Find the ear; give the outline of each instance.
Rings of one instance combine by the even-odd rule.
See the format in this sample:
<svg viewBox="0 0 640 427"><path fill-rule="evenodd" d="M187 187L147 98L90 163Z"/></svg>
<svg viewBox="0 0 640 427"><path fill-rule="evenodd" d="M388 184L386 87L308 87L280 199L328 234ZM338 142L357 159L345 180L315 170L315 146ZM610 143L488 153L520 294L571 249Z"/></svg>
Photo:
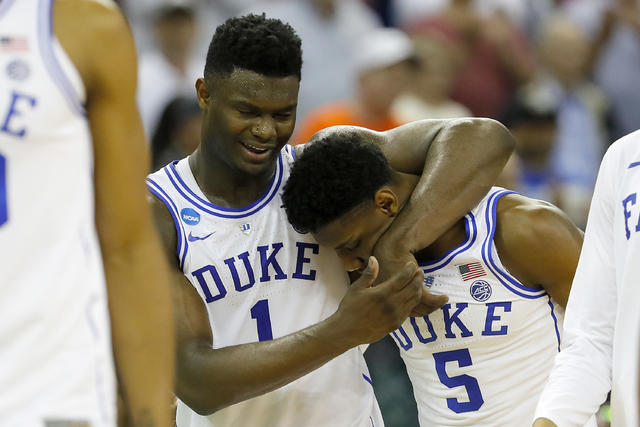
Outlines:
<svg viewBox="0 0 640 427"><path fill-rule="evenodd" d="M395 194L389 187L384 187L376 191L374 198L375 205L377 210L387 216L391 218L395 217L397 215L399 207L398 199Z"/></svg>
<svg viewBox="0 0 640 427"><path fill-rule="evenodd" d="M209 103L210 99L210 91L207 83L204 78L201 77L197 79L195 84L196 92L198 103L201 109L206 109Z"/></svg>

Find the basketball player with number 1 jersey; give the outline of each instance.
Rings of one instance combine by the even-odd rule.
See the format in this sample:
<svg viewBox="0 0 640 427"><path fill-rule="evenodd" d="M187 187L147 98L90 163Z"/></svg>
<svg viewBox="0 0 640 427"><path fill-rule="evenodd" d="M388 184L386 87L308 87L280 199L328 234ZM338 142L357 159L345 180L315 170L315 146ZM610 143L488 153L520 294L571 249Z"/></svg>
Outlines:
<svg viewBox="0 0 640 427"><path fill-rule="evenodd" d="M582 240L582 234L561 211L547 203L526 198L495 186L466 216L432 244L413 254L424 272L425 284L432 292L448 294L449 302L429 315L409 318L392 335L399 348L413 386L421 426L525 426L531 423L538 399L560 347L561 320L558 306L566 303ZM380 236L402 210L414 189L417 177L392 170L383 154L368 140L368 133L355 128L350 135L327 132L323 138L309 145L294 166L283 196L289 219L296 228L312 232L320 243L336 249L347 270L359 270ZM354 157L360 159L359 168L352 167Z"/></svg>

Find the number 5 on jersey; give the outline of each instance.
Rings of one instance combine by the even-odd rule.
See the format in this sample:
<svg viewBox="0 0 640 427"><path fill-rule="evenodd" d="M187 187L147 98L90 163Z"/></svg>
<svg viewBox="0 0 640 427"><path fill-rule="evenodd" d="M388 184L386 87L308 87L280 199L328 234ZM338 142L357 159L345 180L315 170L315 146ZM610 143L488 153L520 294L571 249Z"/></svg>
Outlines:
<svg viewBox="0 0 640 427"><path fill-rule="evenodd" d="M472 366L472 361L468 348L456 350L436 353L432 354L435 360L436 371L441 382L443 384L449 388L465 387L469 400L466 402L461 402L456 398L446 398L448 408L457 413L471 412L476 411L482 406L484 402L477 379L471 376L465 374L451 377L446 373L446 366L447 362L457 362L459 367Z"/></svg>

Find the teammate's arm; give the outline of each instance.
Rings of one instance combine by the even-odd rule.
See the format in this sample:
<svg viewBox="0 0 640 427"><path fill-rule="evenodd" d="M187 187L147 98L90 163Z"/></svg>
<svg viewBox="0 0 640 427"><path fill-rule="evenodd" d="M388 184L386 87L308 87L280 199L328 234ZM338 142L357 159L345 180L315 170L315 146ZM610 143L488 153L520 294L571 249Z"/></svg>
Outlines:
<svg viewBox="0 0 640 427"><path fill-rule="evenodd" d="M380 145L392 168L401 172L422 175L409 200L394 222L378 241L373 253L380 261L380 271L379 280L383 280L391 273L408 262L415 262L413 252L428 246L477 204L493 184L512 152L515 142L510 132L496 120L477 118L442 120L423 120L410 123L385 132L376 132L368 129L349 126L331 128L331 131L341 130L366 134L366 138ZM413 314L427 314L447 302L446 296L429 294L425 288L421 304ZM310 142L320 139L327 130L323 130L314 135ZM296 146L296 152L301 154L305 146Z"/></svg>
<svg viewBox="0 0 640 427"><path fill-rule="evenodd" d="M86 109L93 141L95 168L96 220L106 273L114 352L120 380L132 421L137 426L169 425L174 366L174 340L171 303L165 263L151 220L149 208L145 201L144 178L148 170L148 157L142 128L135 102L136 76L136 54L129 29L123 15L110 3L87 0L57 0L55 4L54 26L56 35L82 77L87 93Z"/></svg>
<svg viewBox="0 0 640 427"><path fill-rule="evenodd" d="M499 201L497 208L497 227L494 240L503 264L519 281L528 286L544 288L551 297L564 308L566 306L581 250L583 239L583 234L560 209L546 202L527 198L516 194L504 195Z"/></svg>
<svg viewBox="0 0 640 427"><path fill-rule="evenodd" d="M203 300L179 268L176 255L177 235L172 217L163 203L154 197L149 197L167 256L172 264L171 273L176 321L177 369L176 393L181 400L199 414L206 415L233 404L279 388L308 373L351 348L361 344L375 341L400 326L419 299L423 281L423 273L411 265L406 266L389 280L375 287L370 287L377 274L377 262L372 260L360 280L352 284L335 314L320 323L286 336L272 340L214 349L212 345L212 335L207 312Z"/></svg>
<svg viewBox="0 0 640 427"><path fill-rule="evenodd" d="M426 120L410 123L382 133L381 147L392 168L401 172L422 175L409 200L394 222L378 241L374 254L379 258L383 275L410 260L413 252L428 246L477 204L493 184L512 152L514 145L513 137L506 128L494 120L469 118L450 120Z"/></svg>

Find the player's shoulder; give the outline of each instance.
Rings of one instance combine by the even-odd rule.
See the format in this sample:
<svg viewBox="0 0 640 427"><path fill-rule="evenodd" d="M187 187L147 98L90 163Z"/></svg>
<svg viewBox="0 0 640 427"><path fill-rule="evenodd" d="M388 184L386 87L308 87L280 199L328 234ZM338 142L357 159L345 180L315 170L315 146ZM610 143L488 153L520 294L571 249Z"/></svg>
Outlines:
<svg viewBox="0 0 640 427"><path fill-rule="evenodd" d="M96 78L96 73L114 74L114 70L122 69L129 70L129 64L135 56L135 50L130 33L128 22L116 4L110 0L57 0L54 5L53 15L55 32L56 37L81 75L86 85L92 83ZM120 67L113 67L116 63Z"/></svg>
<svg viewBox="0 0 640 427"><path fill-rule="evenodd" d="M511 193L502 196L497 205L496 210L497 225L496 234L499 240L505 244L508 249L520 248L551 241L566 234L567 230L575 230L575 226L564 212L554 205L546 201L529 198L516 193Z"/></svg>
<svg viewBox="0 0 640 427"><path fill-rule="evenodd" d="M638 130L622 137L615 141L607 150L603 159L603 165L607 164L629 168L636 166L640 161L640 130Z"/></svg>

